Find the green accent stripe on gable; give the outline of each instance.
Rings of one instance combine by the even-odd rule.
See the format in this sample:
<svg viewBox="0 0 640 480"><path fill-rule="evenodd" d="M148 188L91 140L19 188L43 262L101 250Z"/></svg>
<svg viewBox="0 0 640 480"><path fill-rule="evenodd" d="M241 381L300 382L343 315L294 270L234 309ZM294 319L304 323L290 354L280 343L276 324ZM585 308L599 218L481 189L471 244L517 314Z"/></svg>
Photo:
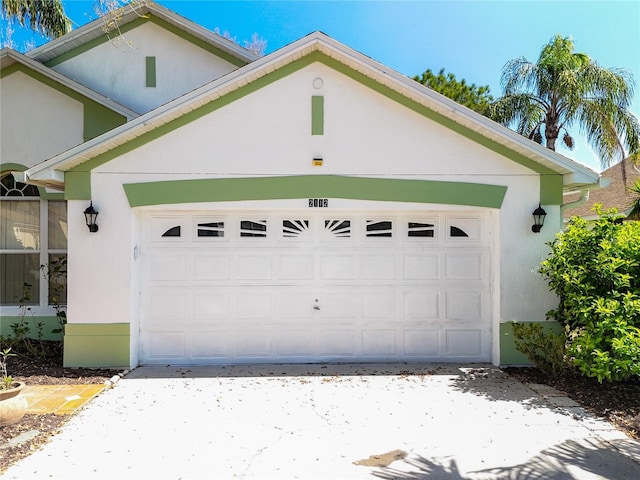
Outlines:
<svg viewBox="0 0 640 480"><path fill-rule="evenodd" d="M417 113L436 122L485 147L539 174L550 177L558 177L553 181L540 181L541 197L553 199L553 202L541 202L547 204L561 204L562 189L552 192L556 185L562 186L562 175L492 140L481 135L426 107L375 81L320 52L316 51L290 63L188 113L103 154L73 168L77 171L89 171L107 162L158 138L264 87L308 66L313 63L320 62L346 75L392 100L397 102Z"/></svg>
<svg viewBox="0 0 640 480"><path fill-rule="evenodd" d="M311 117L312 121L311 131L312 135L324 135L324 96L312 96L312 113Z"/></svg>
<svg viewBox="0 0 640 480"><path fill-rule="evenodd" d="M68 171L64 173L65 183L64 199L69 200L91 200L91 172L78 171L80 172L72 171Z"/></svg>
<svg viewBox="0 0 640 480"><path fill-rule="evenodd" d="M152 56L147 56L145 59L146 82L145 83L146 87L156 87L156 57Z"/></svg>
<svg viewBox="0 0 640 480"><path fill-rule="evenodd" d="M232 201L291 199L320 198L337 198L359 200L446 204L495 208L500 208L507 190L506 186L456 182L335 176L330 175L234 178L183 180L128 184L123 186L131 207L171 204Z"/></svg>
<svg viewBox="0 0 640 480"><path fill-rule="evenodd" d="M202 49L228 62L237 67L242 67L248 63L190 34L159 18L150 14L143 17L140 17L120 27L118 32L112 32L110 38L106 33L61 55L49 60L45 62L45 66L52 67L62 63L107 42L111 41L115 36L122 35L142 25L147 22L151 22Z"/></svg>
<svg viewBox="0 0 640 480"><path fill-rule="evenodd" d="M0 79L15 72L20 72L53 89L79 102L83 105L83 138L85 142L127 122L126 117L64 85L52 79L21 64L14 64L0 72Z"/></svg>

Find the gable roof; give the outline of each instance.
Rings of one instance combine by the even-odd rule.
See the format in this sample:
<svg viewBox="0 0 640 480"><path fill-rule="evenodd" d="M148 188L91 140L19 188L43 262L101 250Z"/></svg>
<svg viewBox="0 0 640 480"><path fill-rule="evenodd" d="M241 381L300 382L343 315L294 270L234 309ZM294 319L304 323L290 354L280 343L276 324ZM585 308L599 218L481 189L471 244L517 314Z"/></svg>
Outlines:
<svg viewBox="0 0 640 480"><path fill-rule="evenodd" d="M620 214L627 216L635 198L635 195L628 191L627 187L631 186L636 180L640 179L640 166L637 166L627 158L626 163L627 180L626 187L622 177L622 167L621 163L617 164L602 172L601 176L603 180L610 180L610 184L604 188L592 190L587 199L583 201L582 205L567 209L563 212L563 216L566 220L573 216L578 216L587 219L595 219L599 216L592 210L593 205L597 203L602 205L603 211L613 208L616 208ZM578 193L571 195L571 197L567 196L567 201L578 200Z"/></svg>
<svg viewBox="0 0 640 480"><path fill-rule="evenodd" d="M132 4L122 7L114 12L113 17L118 19L118 32L126 32L128 27L137 25L139 21L157 20L193 39L202 46L208 46L222 53L226 58L239 66L254 61L257 57L254 53L227 39L153 2L145 2L141 5L135 6L133 1ZM108 38L105 31L104 19L100 18L28 52L27 55L43 63L53 62L59 57L63 58L74 51L90 45L94 42L107 42Z"/></svg>
<svg viewBox="0 0 640 480"><path fill-rule="evenodd" d="M130 122L29 169L27 175L31 183L62 189L64 177L62 173L89 161L105 163L116 147L121 151L130 142L142 142L176 125L181 125L209 112L212 104L221 99L230 98L243 88L252 85L256 88L316 61L320 61L351 76L362 83L381 92L408 107L439 122L508 157L514 158L535 171L562 176L562 183L565 188L596 184L599 179L598 173L574 161L548 149L426 87L319 32L315 32L158 108ZM101 164L95 162L91 168Z"/></svg>
<svg viewBox="0 0 640 480"><path fill-rule="evenodd" d="M23 54L8 48L5 48L0 51L0 75L3 77L10 68L23 67L34 73L36 78L40 80L51 81L61 87L66 88L107 108L123 116L128 120L138 117L138 113L102 95L38 62L30 58Z"/></svg>

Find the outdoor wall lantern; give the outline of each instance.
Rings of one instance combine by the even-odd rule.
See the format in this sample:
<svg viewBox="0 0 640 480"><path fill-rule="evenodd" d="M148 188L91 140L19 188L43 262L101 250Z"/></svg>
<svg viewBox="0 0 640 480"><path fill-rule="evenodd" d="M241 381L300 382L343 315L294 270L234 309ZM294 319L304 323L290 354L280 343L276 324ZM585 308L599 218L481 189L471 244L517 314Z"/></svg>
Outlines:
<svg viewBox="0 0 640 480"><path fill-rule="evenodd" d="M532 226L532 231L538 234L543 227L546 215L546 211L542 208L540 204L533 212L534 223Z"/></svg>
<svg viewBox="0 0 640 480"><path fill-rule="evenodd" d="M90 232L93 233L97 232L99 228L96 222L97 217L99 212L95 210L91 202L89 207L85 209L84 213L86 224Z"/></svg>

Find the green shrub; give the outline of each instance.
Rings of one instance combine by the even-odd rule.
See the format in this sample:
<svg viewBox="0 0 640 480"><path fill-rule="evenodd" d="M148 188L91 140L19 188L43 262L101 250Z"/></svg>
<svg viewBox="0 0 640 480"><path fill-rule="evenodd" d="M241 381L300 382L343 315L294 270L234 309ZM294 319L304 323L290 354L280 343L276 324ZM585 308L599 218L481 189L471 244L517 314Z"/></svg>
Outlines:
<svg viewBox="0 0 640 480"><path fill-rule="evenodd" d="M566 333L562 332L557 333L540 323L535 322L529 323L519 323L513 322L512 327L516 349L525 354L533 363L538 368L548 374L559 375L565 372L569 367L565 355Z"/></svg>
<svg viewBox="0 0 640 480"><path fill-rule="evenodd" d="M603 213L597 205L596 210L600 217L593 225L575 216L551 244L552 254L541 263L540 273L548 280L550 287L559 297L559 307L547 314L567 328L567 354L580 371L599 380L620 380L640 375L640 222L621 222L614 209Z"/></svg>

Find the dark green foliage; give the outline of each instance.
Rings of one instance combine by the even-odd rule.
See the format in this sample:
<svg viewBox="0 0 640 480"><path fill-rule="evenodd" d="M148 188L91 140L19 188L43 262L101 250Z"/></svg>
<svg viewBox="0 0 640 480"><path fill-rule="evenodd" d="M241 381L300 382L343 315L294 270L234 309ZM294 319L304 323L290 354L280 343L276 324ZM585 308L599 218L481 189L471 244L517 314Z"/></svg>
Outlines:
<svg viewBox="0 0 640 480"><path fill-rule="evenodd" d="M483 115L487 113L489 106L493 101L493 97L490 94L489 86L477 86L473 84L468 85L464 79L458 81L453 73L445 74L445 70L441 69L437 75L433 73L429 68L423 74L412 77L414 80Z"/></svg>
<svg viewBox="0 0 640 480"><path fill-rule="evenodd" d="M640 222L620 222L614 209L602 214L599 205L595 207L601 218L590 226L585 220L574 217L566 229L551 243L552 253L541 265L540 272L548 280L550 287L559 297L559 307L548 314L567 328L567 354L582 373L600 380L621 380L640 375Z"/></svg>

